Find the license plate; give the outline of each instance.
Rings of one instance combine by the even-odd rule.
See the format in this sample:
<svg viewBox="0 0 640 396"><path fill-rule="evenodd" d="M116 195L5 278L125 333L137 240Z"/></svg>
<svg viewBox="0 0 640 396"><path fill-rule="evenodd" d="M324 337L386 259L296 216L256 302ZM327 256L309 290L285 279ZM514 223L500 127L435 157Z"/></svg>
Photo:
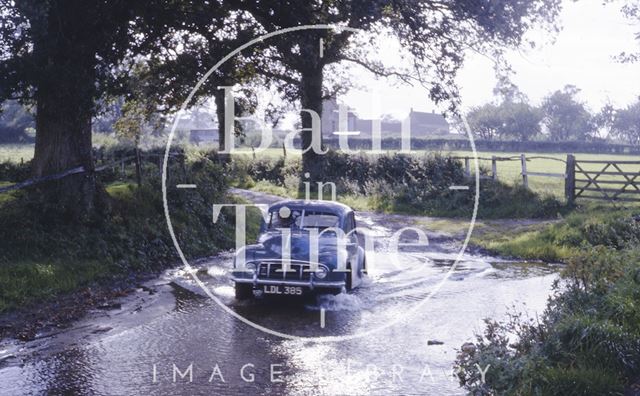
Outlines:
<svg viewBox="0 0 640 396"><path fill-rule="evenodd" d="M284 295L302 295L303 291L302 287L298 286L274 285L264 285L263 290L265 294Z"/></svg>

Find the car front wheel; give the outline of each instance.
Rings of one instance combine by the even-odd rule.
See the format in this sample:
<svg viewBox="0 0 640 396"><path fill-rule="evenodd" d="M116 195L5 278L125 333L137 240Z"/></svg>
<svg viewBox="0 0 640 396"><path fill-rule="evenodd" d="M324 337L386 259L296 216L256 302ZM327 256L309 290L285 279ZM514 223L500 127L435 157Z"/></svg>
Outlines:
<svg viewBox="0 0 640 396"><path fill-rule="evenodd" d="M237 283L235 285L235 295L236 299L241 300L245 300L253 297L253 288L251 284L247 284Z"/></svg>

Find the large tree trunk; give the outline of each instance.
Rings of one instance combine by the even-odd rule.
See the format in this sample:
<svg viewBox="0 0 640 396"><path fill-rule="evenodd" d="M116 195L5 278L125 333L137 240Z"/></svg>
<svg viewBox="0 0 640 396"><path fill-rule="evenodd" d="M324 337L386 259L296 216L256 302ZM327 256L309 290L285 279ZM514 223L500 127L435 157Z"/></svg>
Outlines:
<svg viewBox="0 0 640 396"><path fill-rule="evenodd" d="M311 181L313 187L316 181L322 181L321 177L322 163L322 156L311 148L313 143L312 126L312 115L305 111L301 111L301 123L303 131L301 133L302 150L309 149L302 155L303 167L303 173L309 173L310 177L305 179L305 181ZM303 110L310 110L314 112L321 118L322 114L322 95L323 73L321 65L319 68L312 69L307 72L302 73L301 80L301 106ZM322 146L322 136L320 131L319 138L319 145Z"/></svg>
<svg viewBox="0 0 640 396"><path fill-rule="evenodd" d="M40 42L36 42L34 50L39 57L45 68L36 84L36 141L32 172L35 177L54 175L67 170L82 166L85 172L42 184L38 192L45 195L46 202L56 205L56 208L75 218L83 218L94 213L96 206L96 198L97 192L92 153L91 121L95 88L95 56L91 51L74 44L72 22L67 20L52 9L47 30L48 34L41 37Z"/></svg>
<svg viewBox="0 0 640 396"><path fill-rule="evenodd" d="M218 127L219 149L219 153L224 151L227 149L227 145L225 131L225 90L221 89L216 89L213 94L216 110L216 114ZM230 162L230 155L226 154L219 154L220 160L224 163Z"/></svg>

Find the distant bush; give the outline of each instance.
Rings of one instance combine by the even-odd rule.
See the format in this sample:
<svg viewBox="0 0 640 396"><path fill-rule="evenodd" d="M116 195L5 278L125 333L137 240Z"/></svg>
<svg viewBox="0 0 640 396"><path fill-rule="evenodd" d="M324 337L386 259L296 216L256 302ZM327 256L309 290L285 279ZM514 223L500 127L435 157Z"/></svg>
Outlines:
<svg viewBox="0 0 640 396"><path fill-rule="evenodd" d="M8 162L0 162L0 180L5 181L16 182L20 182L26 180L30 175L31 170L30 161L23 163L18 163L12 162L6 161Z"/></svg>
<svg viewBox="0 0 640 396"><path fill-rule="evenodd" d="M472 214L474 203L474 182L465 177L462 163L448 156L437 154L417 156L399 154L375 156L367 155L351 155L330 151L322 157L321 178L324 182L335 182L338 195L363 197L367 201L368 209L433 215L466 217ZM521 186L511 186L500 182L483 180L480 185L480 195L479 216L487 218L508 217L554 217L565 210L554 197L543 197ZM234 160L231 166L231 172L241 185L248 186L252 183L262 181L270 182L283 188L288 177L287 191L291 191L292 181L300 172L300 162L269 159L256 160ZM456 191L449 188L456 185L469 186L471 191Z"/></svg>

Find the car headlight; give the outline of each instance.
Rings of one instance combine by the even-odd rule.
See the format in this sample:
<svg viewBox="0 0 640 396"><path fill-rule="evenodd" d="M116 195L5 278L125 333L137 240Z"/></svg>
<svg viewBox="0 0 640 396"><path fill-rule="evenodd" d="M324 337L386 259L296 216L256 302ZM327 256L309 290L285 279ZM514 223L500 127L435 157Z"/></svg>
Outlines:
<svg viewBox="0 0 640 396"><path fill-rule="evenodd" d="M256 270L256 264L254 262L250 262L245 264L245 270L248 271L255 272Z"/></svg>
<svg viewBox="0 0 640 396"><path fill-rule="evenodd" d="M320 266L319 266L315 272L315 277L319 279L324 279L328 275L328 271L326 267Z"/></svg>

